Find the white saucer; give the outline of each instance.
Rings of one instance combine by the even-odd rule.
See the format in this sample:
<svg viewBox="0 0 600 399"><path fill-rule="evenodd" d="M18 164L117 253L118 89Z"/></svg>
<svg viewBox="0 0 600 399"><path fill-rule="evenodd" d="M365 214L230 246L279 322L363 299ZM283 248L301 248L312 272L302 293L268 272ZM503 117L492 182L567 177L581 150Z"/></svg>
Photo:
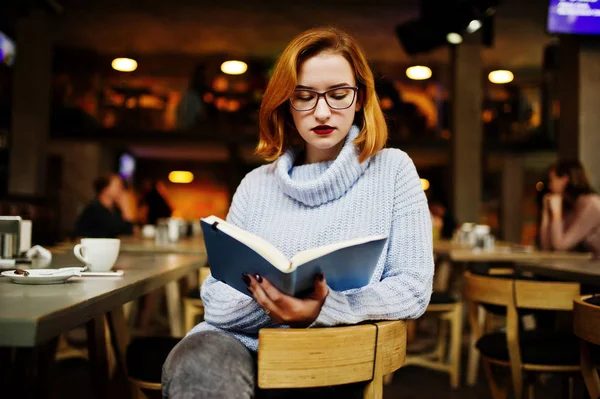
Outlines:
<svg viewBox="0 0 600 399"><path fill-rule="evenodd" d="M12 280L12 282L19 284L39 285L52 284L60 284L65 282L72 277L81 275L81 272L86 268L80 267L82 268L66 268L62 270L60 269L23 269L30 273L28 276L21 274L15 274L14 270L1 272L0 275L7 277Z"/></svg>

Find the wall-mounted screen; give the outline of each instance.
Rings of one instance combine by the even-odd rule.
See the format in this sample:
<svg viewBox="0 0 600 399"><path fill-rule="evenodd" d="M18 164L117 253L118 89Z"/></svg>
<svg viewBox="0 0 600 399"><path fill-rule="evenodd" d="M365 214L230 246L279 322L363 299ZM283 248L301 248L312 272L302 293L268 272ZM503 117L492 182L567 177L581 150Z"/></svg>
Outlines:
<svg viewBox="0 0 600 399"><path fill-rule="evenodd" d="M0 32L0 63L8 65L8 66L12 66L15 60L16 48L14 41L4 34L5 33Z"/></svg>
<svg viewBox="0 0 600 399"><path fill-rule="evenodd" d="M550 0L548 15L547 28L550 33L590 35L600 34L600 0Z"/></svg>

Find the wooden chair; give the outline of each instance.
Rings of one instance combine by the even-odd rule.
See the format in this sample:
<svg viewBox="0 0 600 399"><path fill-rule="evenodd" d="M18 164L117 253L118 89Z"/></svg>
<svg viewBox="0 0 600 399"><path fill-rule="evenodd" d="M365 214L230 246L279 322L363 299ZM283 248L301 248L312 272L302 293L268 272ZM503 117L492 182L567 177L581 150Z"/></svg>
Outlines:
<svg viewBox="0 0 600 399"><path fill-rule="evenodd" d="M448 295L441 293L434 293L427 309L425 315L434 315L438 317L440 322L437 345L432 352L407 355L406 365L414 365L448 373L450 377L450 384L453 389L459 388L460 384L462 329L463 322L462 315L462 311L463 307L462 302L454 299ZM447 353L448 341L450 345L449 353Z"/></svg>
<svg viewBox="0 0 600 399"><path fill-rule="evenodd" d="M573 319L574 318L574 334L580 338L580 359L581 371L588 391L591 398L600 398L600 378L596 369L600 360L600 352L598 345L600 345L600 296L593 296L589 295L574 299ZM595 352L595 356L591 355Z"/></svg>
<svg viewBox="0 0 600 399"><path fill-rule="evenodd" d="M478 322L483 334L493 333L497 325L504 326L506 317L506 309L504 306L484 304L479 310L477 317ZM468 266L468 270L475 275L485 275L494 277L515 278L524 278L523 276L519 276L515 270L514 265L499 262L492 264L473 263ZM474 330L470 329L467 367L466 374L466 385L472 387L476 385L478 379L480 359L479 352L476 347L476 343L479 338L474 335ZM526 316L532 312L521 311L519 316Z"/></svg>
<svg viewBox="0 0 600 399"><path fill-rule="evenodd" d="M535 331L520 331L518 309L550 310L559 311L571 311L573 307L573 299L579 295L580 287L579 283L551 282L543 282L477 275L465 272L465 297L469 302L469 325L478 339L476 348L480 351L493 398L506 398L507 390L495 381L491 368L492 364L509 368L511 376L515 398L520 399L525 395L524 386L527 385L529 398L533 397L533 382L524 383L524 373L548 372L563 373L575 373L580 371L577 339L571 334ZM489 334L483 334L478 321L479 306L484 304L506 306L506 332L496 332Z"/></svg>
<svg viewBox="0 0 600 399"><path fill-rule="evenodd" d="M187 334L197 323L198 318L204 315L204 307L200 295L200 290L198 289L191 293L190 295L183 299L184 309L184 327ZM199 288L210 273L209 267L203 267L199 269L199 275L198 282Z"/></svg>
<svg viewBox="0 0 600 399"><path fill-rule="evenodd" d="M144 394L144 390L153 391L161 391L161 380L162 366L171 351L180 340L179 338L169 337L144 337L133 339L129 344L126 351L126 362L127 374L132 394L132 399L145 399L148 397Z"/></svg>
<svg viewBox="0 0 600 399"><path fill-rule="evenodd" d="M406 353L406 321L387 321L345 327L305 329L262 329L259 333L258 364L258 386L263 389L324 387L362 382L367 382L362 398L383 398L383 377L392 373L404 365Z"/></svg>

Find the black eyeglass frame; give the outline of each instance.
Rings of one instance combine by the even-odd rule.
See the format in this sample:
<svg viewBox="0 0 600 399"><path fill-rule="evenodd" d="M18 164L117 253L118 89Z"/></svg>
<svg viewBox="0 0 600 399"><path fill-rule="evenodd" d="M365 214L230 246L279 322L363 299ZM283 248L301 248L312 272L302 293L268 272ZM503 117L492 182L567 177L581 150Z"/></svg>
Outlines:
<svg viewBox="0 0 600 399"><path fill-rule="evenodd" d="M324 92L319 92L315 90L309 89L296 89L293 91L297 91L310 92L316 94L317 98L315 104L312 108L306 109L299 109L295 107L293 103L291 97L289 100L290 104L295 111L304 112L308 112L314 110L318 104L321 97L323 97L328 107L334 110L342 110L350 108L354 103L356 99L357 93L360 87L352 86L342 86L338 87L332 88ZM340 107L334 107L330 105L326 97L327 93L341 89L349 89L353 90L353 99L347 107L338 108Z"/></svg>

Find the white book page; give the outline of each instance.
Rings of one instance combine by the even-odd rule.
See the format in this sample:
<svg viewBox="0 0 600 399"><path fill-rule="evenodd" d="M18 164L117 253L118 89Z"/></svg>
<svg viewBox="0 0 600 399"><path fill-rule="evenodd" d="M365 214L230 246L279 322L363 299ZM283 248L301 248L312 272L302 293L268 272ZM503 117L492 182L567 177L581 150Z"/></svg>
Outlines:
<svg viewBox="0 0 600 399"><path fill-rule="evenodd" d="M304 264L340 249L357 245L386 238L385 236L368 236L331 244L306 250L298 253L291 259L294 269Z"/></svg>
<svg viewBox="0 0 600 399"><path fill-rule="evenodd" d="M256 252L278 269L283 272L289 273L293 270L290 267L290 260L278 249L266 240L225 221L215 216L210 216L206 218L202 218L203 221L212 225L213 223L218 222L217 229L241 242Z"/></svg>

